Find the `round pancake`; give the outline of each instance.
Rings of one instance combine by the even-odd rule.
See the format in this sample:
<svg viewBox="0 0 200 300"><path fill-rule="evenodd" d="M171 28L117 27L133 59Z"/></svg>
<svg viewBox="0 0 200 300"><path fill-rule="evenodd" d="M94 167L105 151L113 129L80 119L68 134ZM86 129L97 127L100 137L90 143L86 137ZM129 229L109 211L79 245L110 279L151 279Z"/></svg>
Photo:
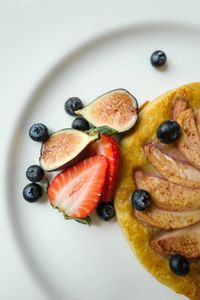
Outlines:
<svg viewBox="0 0 200 300"><path fill-rule="evenodd" d="M170 269L168 259L162 257L156 254L150 246L149 242L155 230L142 224L135 218L130 200L132 193L136 188L134 180L134 170L141 167L148 170L151 166L145 156L143 149L143 145L153 140L156 140L156 131L160 124L164 121L172 118L173 101L175 97L187 97L189 100L189 106L195 108L200 108L200 82L185 85L176 89L169 91L143 106L140 112L138 121L136 126L124 136L120 143L122 158L121 169L114 199L117 218L121 228L127 239L131 248L142 264L155 278L175 291L186 296L192 300L200 300L200 266L197 261L191 262L191 270L187 276L176 276Z"/></svg>

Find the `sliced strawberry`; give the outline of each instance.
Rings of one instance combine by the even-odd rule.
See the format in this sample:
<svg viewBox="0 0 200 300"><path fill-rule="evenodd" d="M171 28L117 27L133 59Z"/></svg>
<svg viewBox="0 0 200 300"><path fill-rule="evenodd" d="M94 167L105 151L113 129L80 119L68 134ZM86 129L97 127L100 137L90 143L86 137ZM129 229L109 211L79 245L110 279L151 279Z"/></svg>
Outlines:
<svg viewBox="0 0 200 300"><path fill-rule="evenodd" d="M107 159L100 155L96 155L98 156L93 156L86 159L73 166L68 168L59 174L55 176L48 189L48 196L50 201L53 206L57 208L69 217L72 218L78 218L82 219L89 215L94 209L99 201L105 180L108 163Z"/></svg>
<svg viewBox="0 0 200 300"><path fill-rule="evenodd" d="M113 194L115 184L120 165L120 157L121 159L120 149L118 144L116 140L109 136L105 134L101 134L101 139L96 142L92 145L92 153L105 156L108 160L108 167L107 172L106 179L102 193L102 200L106 202L110 200Z"/></svg>

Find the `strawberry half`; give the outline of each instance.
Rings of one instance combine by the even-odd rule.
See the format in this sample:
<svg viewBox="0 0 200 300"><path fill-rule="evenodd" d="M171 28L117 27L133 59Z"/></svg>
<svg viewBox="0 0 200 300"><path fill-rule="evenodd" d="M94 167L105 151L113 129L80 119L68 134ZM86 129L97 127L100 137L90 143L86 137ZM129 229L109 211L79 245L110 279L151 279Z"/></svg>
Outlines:
<svg viewBox="0 0 200 300"><path fill-rule="evenodd" d="M86 159L73 166L68 168L59 174L55 176L48 189L48 196L50 201L53 206L57 208L64 213L68 217L78 219L82 219L88 216L94 209L99 201L105 180L108 163L107 159L100 155L96 155L98 156L93 156Z"/></svg>
<svg viewBox="0 0 200 300"><path fill-rule="evenodd" d="M92 153L105 156L108 160L108 166L105 183L104 186L102 193L102 200L106 202L110 201L111 198L113 194L114 189L114 185L115 185L120 165L120 159L121 157L119 145L115 139L105 134L101 134L101 139L96 142L92 145Z"/></svg>

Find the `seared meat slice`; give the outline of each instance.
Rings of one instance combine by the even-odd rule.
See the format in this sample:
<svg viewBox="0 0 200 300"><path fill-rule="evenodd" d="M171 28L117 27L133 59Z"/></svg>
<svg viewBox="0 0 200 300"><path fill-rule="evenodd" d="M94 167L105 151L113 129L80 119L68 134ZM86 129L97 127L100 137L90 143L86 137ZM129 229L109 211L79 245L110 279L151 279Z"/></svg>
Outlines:
<svg viewBox="0 0 200 300"><path fill-rule="evenodd" d="M185 110L187 108L188 104L188 100L185 96L186 95L181 95L177 95L174 100L173 118L174 119L176 120L181 112Z"/></svg>
<svg viewBox="0 0 200 300"><path fill-rule="evenodd" d="M200 109L198 109L195 114L196 120L196 124L198 129L199 135L200 133Z"/></svg>
<svg viewBox="0 0 200 300"><path fill-rule="evenodd" d="M135 209L135 215L139 220L148 225L162 229L168 230L186 227L196 223L200 221L200 209L198 209L190 211L179 212L175 211L169 211L163 210L158 208L152 204L151 207L145 210L141 211Z"/></svg>
<svg viewBox="0 0 200 300"><path fill-rule="evenodd" d="M151 242L151 245L154 250L159 254L163 256L166 256L174 254L180 254L187 258L195 258L200 257L200 222L197 223L197 224L190 226L186 228L179 229L166 232L167 231L162 231L155 235L155 236Z"/></svg>
<svg viewBox="0 0 200 300"><path fill-rule="evenodd" d="M165 154L157 148L155 144L148 144L144 146L144 150L146 155L149 160L158 171L158 172L171 182L174 183L187 187L200 188L200 170L199 170L188 164L184 162L180 161L176 161L169 156Z"/></svg>
<svg viewBox="0 0 200 300"><path fill-rule="evenodd" d="M198 130L196 124L195 120L195 116L193 110L188 108L179 114L177 121L181 127L182 131L180 138L177 141L177 145L178 149L181 153L187 160L188 162L197 168L200 169L200 138Z"/></svg>
<svg viewBox="0 0 200 300"><path fill-rule="evenodd" d="M146 174L141 171L135 171L135 179L137 187L144 190L148 191L154 204L159 208L166 210L175 211L182 211L195 209L200 208L200 189L194 189L187 187L181 186L170 182L164 179L154 176Z"/></svg>

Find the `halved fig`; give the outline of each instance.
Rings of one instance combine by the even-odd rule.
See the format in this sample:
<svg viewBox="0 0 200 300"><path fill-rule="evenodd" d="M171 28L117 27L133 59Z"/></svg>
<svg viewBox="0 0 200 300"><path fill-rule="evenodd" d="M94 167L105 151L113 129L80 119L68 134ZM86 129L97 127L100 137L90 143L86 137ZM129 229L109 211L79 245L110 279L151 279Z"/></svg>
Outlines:
<svg viewBox="0 0 200 300"><path fill-rule="evenodd" d="M157 234L156 234L151 242L151 246L156 252L162 256L166 256L176 254L180 254L187 258L195 258L200 257L200 222L197 223L186 228L170 231L161 231Z"/></svg>
<svg viewBox="0 0 200 300"><path fill-rule="evenodd" d="M196 223L200 221L200 209L193 210L189 211L184 211L180 212L176 211L169 211L163 210L158 208L152 204L148 209L141 211L135 209L135 216L142 222L150 226L156 227L162 229L168 230L181 228L189 226Z"/></svg>
<svg viewBox="0 0 200 300"><path fill-rule="evenodd" d="M81 131L73 129L63 129L63 130L56 132L49 136L47 140L43 144L41 149L40 164L42 168L46 171L52 171L64 169L64 168L76 163L87 155L87 151L91 143L96 140L99 136L98 131L91 135L89 135Z"/></svg>
<svg viewBox="0 0 200 300"><path fill-rule="evenodd" d="M106 93L102 95L96 99L84 108L76 111L75 113L82 116L86 119L93 125L96 127L104 126L108 126L118 131L119 132L123 132L128 130L133 127L137 120L138 116L138 105L137 101L134 96L124 89L117 89Z"/></svg>

